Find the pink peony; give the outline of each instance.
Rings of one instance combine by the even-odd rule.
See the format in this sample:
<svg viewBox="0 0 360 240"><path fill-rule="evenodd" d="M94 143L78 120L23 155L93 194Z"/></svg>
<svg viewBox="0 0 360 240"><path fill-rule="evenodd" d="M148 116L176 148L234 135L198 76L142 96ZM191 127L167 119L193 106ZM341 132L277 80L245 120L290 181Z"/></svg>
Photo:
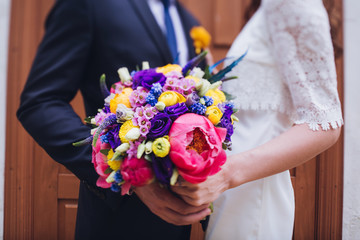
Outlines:
<svg viewBox="0 0 360 240"><path fill-rule="evenodd" d="M192 113L188 113L181 116L175 120L170 130L169 135L171 147L169 154L171 159L176 166L181 176L190 183L199 183L205 181L207 177L215 174L221 170L221 166L226 162L226 154L222 147L222 143L225 139L226 135L226 129L214 127L214 126L206 117Z"/></svg>
<svg viewBox="0 0 360 240"><path fill-rule="evenodd" d="M99 177L96 184L98 187L105 188L110 188L111 184L105 181L109 174L104 173L108 167L108 165L106 162L108 157L99 151L106 149L110 149L112 147L107 143L102 143L100 137L99 137L96 143L96 147L93 147L92 156L92 162L96 171L99 175Z"/></svg>
<svg viewBox="0 0 360 240"><path fill-rule="evenodd" d="M130 184L133 186L138 187L143 186L151 182L154 177L153 170L152 172L151 164L143 158L137 159L139 158L134 157L130 158L126 157L123 162L121 166L121 174L125 182Z"/></svg>

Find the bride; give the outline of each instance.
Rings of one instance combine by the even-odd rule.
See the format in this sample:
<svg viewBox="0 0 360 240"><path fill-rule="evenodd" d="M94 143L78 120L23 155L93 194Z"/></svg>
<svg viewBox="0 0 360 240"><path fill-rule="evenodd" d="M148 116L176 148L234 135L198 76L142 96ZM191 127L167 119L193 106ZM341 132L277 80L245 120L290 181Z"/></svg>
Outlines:
<svg viewBox="0 0 360 240"><path fill-rule="evenodd" d="M172 188L187 202L196 206L214 201L214 212L211 216L206 236L208 240L229 239L291 239L294 219L294 194L288 169L298 166L333 145L338 138L343 121L338 94L334 58L328 16L321 0L263 0L258 10L235 40L228 54L229 57L238 57L248 49L247 57L228 75L237 75L238 79L226 82L223 87L225 91L237 96L234 104L241 110L236 114L239 119L232 137L233 146L226 163L221 171L204 182L196 185L185 183Z"/></svg>

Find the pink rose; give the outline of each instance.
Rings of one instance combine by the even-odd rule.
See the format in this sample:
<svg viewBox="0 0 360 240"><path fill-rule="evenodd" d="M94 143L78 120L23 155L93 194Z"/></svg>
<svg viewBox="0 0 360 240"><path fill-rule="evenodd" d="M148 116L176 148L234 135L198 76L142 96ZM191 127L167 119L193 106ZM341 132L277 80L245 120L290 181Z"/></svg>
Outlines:
<svg viewBox="0 0 360 240"><path fill-rule="evenodd" d="M222 143L225 139L226 135L226 129L214 127L214 126L206 117L191 113L187 113L176 119L171 128L169 134L171 147L170 152L170 158L176 166L181 176L190 183L199 183L205 181L207 177L215 174L221 170L221 166L226 162L226 154L222 147Z"/></svg>
<svg viewBox="0 0 360 240"><path fill-rule="evenodd" d="M151 181L154 177L153 170L152 172L151 164L143 158L139 159L135 157L131 158L126 157L123 162L121 166L121 174L125 182L130 184L133 186L138 187L143 186L151 182Z"/></svg>
<svg viewBox="0 0 360 240"><path fill-rule="evenodd" d="M106 143L102 143L100 137L99 137L96 143L96 147L93 147L92 156L92 162L94 165L95 170L99 175L99 177L96 184L98 187L105 188L110 188L111 184L105 181L109 174L106 174L105 171L108 167L108 166L107 162L106 164L107 156L100 152L101 150L106 149L111 149L110 145Z"/></svg>

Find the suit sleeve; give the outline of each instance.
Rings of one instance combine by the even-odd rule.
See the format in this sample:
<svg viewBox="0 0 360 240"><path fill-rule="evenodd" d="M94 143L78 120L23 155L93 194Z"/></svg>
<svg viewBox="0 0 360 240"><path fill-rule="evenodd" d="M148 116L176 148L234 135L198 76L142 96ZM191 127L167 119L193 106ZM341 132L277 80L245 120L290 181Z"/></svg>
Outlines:
<svg viewBox="0 0 360 240"><path fill-rule="evenodd" d="M72 108L70 102L74 97L83 81L89 55L91 50L92 38L91 8L86 0L58 0L47 18L45 35L39 47L27 81L21 96L21 101L17 116L22 125L43 149L56 161L62 164L77 176L82 182L92 186L96 189L95 185L98 176L94 169L91 159L92 150L90 145L83 147L73 147L72 143L89 136L90 128L86 126ZM105 190L97 189L104 192Z"/></svg>

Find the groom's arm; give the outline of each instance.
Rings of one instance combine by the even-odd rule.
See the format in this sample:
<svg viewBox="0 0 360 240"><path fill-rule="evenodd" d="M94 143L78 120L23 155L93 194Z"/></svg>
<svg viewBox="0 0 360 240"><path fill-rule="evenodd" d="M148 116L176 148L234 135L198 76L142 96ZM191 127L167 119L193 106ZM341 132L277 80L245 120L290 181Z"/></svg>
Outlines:
<svg viewBox="0 0 360 240"><path fill-rule="evenodd" d="M90 184L95 184L97 177L91 162L91 147L82 147L76 148L72 146L73 142L89 136L90 130L73 110L70 104L78 90L82 80L90 50L92 38L92 30L87 1L58 0L49 15L46 24L46 30L45 35L40 45L21 97L21 102L17 114L18 118L24 127L42 148L56 161L64 165L80 179L86 181Z"/></svg>

